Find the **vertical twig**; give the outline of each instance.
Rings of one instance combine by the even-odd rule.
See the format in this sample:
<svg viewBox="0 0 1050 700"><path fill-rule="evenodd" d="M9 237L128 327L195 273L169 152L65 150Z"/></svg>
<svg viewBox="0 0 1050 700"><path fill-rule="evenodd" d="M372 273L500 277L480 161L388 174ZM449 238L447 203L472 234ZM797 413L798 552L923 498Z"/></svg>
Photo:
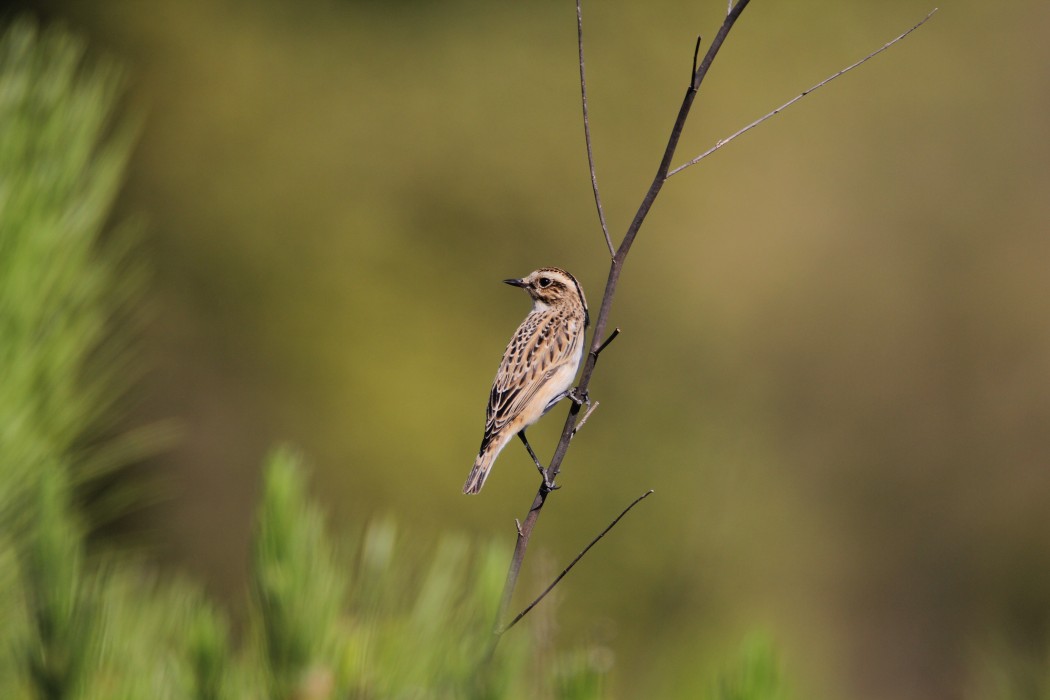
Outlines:
<svg viewBox="0 0 1050 700"><path fill-rule="evenodd" d="M615 251L608 228L598 188L589 122L589 116L585 70L581 0L576 0L576 6L578 37L578 54L582 103L583 122L587 156L593 193L600 223L609 252L610 256L614 255Z"/></svg>
<svg viewBox="0 0 1050 700"><path fill-rule="evenodd" d="M550 491L547 486L545 481L541 481L541 485L535 497L532 505L524 521L517 525L517 538L514 552L507 576L493 628L493 640L489 650L489 658L494 653L500 637L504 630L502 623L510 606L516 584L532 532L539 514Z"/></svg>

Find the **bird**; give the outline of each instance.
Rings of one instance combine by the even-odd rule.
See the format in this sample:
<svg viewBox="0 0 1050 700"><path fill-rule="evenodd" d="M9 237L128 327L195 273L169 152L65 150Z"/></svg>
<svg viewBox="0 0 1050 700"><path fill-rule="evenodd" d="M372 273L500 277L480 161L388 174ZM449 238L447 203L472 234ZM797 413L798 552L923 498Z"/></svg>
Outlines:
<svg viewBox="0 0 1050 700"><path fill-rule="evenodd" d="M579 403L570 390L583 356L585 331L589 324L589 313L583 289L575 277L563 269L547 266L534 271L523 278L502 280L506 284L524 289L533 301L532 309L517 329L507 346L492 386L487 407L485 429L477 457L463 488L463 494L476 494L481 490L499 453L518 434L542 475L545 471L525 437L525 431L562 399L569 395Z"/></svg>

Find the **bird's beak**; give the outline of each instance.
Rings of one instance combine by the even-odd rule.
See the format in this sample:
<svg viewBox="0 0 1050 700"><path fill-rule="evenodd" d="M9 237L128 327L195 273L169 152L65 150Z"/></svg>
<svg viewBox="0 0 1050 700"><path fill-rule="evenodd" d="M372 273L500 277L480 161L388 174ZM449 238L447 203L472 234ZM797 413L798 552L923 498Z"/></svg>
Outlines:
<svg viewBox="0 0 1050 700"><path fill-rule="evenodd" d="M528 286L524 279L507 279L502 281L505 282L503 283L513 286L519 287L523 287Z"/></svg>

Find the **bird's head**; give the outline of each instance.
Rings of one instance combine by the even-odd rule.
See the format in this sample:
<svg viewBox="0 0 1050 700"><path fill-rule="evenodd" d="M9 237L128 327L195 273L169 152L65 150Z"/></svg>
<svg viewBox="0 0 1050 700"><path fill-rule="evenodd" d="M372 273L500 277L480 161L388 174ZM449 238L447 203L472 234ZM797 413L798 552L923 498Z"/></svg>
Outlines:
<svg viewBox="0 0 1050 700"><path fill-rule="evenodd" d="M587 303L581 286L574 276L559 268L540 268L521 279L508 279L503 281L507 284L524 288L537 305L552 307L568 304L581 306L587 316Z"/></svg>

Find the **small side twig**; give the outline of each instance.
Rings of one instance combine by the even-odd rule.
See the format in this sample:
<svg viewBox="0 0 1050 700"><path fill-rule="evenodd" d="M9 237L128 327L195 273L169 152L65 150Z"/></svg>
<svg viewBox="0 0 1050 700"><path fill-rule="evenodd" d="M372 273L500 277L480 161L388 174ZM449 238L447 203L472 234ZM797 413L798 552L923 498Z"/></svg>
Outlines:
<svg viewBox="0 0 1050 700"><path fill-rule="evenodd" d="M740 136L783 111L806 96L878 55L906 37L925 23L937 12L938 8L934 8L918 23L878 49L852 64L819 82L783 104L742 128L728 137L720 140L712 147L686 163L670 171L666 177L668 178L689 167L694 165Z"/></svg>
<svg viewBox="0 0 1050 700"><path fill-rule="evenodd" d="M695 45L692 66L690 74L690 85L695 81L700 48L702 43L702 35L698 34Z"/></svg>
<svg viewBox="0 0 1050 700"><path fill-rule="evenodd" d="M591 354L596 360L603 350L620 334L621 330L618 326L612 332L600 346L594 350Z"/></svg>
<svg viewBox="0 0 1050 700"><path fill-rule="evenodd" d="M588 408L584 415L572 430L572 437L575 437L576 433L584 426L592 412L600 405L600 402L594 401Z"/></svg>
<svg viewBox="0 0 1050 700"><path fill-rule="evenodd" d="M526 615L553 590L553 589L582 558L599 541L635 506L654 492L651 488L632 502L576 556L542 593L505 626L500 630L500 634L510 629Z"/></svg>
<svg viewBox="0 0 1050 700"><path fill-rule="evenodd" d="M610 236L598 187L589 122L589 116L585 72L581 0L576 0L577 25L578 33L578 50L583 119L586 148L592 188L600 223L609 252L610 256L615 255L615 249Z"/></svg>

